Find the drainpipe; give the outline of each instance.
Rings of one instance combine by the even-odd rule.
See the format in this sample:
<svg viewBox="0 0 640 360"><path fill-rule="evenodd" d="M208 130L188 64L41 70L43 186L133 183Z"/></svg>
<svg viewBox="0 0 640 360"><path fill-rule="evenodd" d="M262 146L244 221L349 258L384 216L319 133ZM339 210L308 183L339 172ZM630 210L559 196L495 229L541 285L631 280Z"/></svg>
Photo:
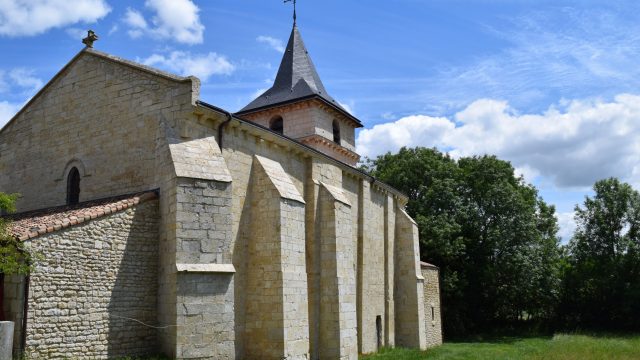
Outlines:
<svg viewBox="0 0 640 360"><path fill-rule="evenodd" d="M29 309L28 305L29 295L30 279L30 275L26 275L25 280L24 295L23 314L22 325L21 344L21 348L23 355L26 350L27 324L28 324L28 309Z"/></svg>
<svg viewBox="0 0 640 360"><path fill-rule="evenodd" d="M220 111L224 113L227 117L227 118L224 122L219 125L218 130L218 140L220 151L222 151L223 145L223 131L226 126L231 122L232 118L232 114L227 111L220 109Z"/></svg>

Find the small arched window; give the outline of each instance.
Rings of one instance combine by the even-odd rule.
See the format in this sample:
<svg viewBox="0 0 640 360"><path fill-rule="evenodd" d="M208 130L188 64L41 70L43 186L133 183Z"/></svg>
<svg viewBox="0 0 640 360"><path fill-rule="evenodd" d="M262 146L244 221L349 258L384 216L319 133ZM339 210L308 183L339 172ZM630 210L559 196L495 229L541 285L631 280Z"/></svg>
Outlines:
<svg viewBox="0 0 640 360"><path fill-rule="evenodd" d="M270 122L269 127L272 131L282 134L283 134L283 119L281 116L277 116L273 118L272 118Z"/></svg>
<svg viewBox="0 0 640 360"><path fill-rule="evenodd" d="M341 139L340 132L340 128L339 124L337 120L334 120L332 125L333 135L333 141L338 144L340 144Z"/></svg>
<svg viewBox="0 0 640 360"><path fill-rule="evenodd" d="M80 175L78 169L74 166L69 172L67 180L67 205L73 205L78 204L79 200L80 190Z"/></svg>

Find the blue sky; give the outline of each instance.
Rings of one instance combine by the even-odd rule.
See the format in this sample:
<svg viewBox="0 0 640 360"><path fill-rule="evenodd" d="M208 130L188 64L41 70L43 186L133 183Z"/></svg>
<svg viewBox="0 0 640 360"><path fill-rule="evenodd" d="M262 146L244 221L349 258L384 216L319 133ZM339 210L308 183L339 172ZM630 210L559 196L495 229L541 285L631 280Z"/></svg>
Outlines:
<svg viewBox="0 0 640 360"><path fill-rule="evenodd" d="M366 125L359 133L357 143L360 154L372 156L404 146L435 146L456 156L490 153L511 161L519 173L538 187L545 200L556 205L565 240L572 231L572 211L596 180L615 175L640 189L640 3L636 1L486 0L298 1L298 25L327 90ZM89 27L100 35L96 49L183 75L196 75L202 79L201 99L232 111L239 110L272 82L291 28L292 5L278 0L155 0L137 1L93 0L0 0L0 125L4 124L29 98L83 47L80 41Z"/></svg>

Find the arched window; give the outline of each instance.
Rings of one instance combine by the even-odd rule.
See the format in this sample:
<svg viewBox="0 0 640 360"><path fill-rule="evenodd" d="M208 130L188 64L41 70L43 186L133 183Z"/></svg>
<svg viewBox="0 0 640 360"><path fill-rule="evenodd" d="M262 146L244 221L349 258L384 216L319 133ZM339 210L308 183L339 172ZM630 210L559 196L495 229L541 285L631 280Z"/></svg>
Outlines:
<svg viewBox="0 0 640 360"><path fill-rule="evenodd" d="M281 116L277 116L273 118L272 118L270 122L269 127L272 131L282 134L283 134L283 119Z"/></svg>
<svg viewBox="0 0 640 360"><path fill-rule="evenodd" d="M333 140L335 143L340 144L341 139L340 134L340 128L339 124L337 120L334 120L332 125L333 131Z"/></svg>
<svg viewBox="0 0 640 360"><path fill-rule="evenodd" d="M73 167L69 172L67 179L67 205L73 205L78 204L79 200L80 190L80 174L77 168Z"/></svg>

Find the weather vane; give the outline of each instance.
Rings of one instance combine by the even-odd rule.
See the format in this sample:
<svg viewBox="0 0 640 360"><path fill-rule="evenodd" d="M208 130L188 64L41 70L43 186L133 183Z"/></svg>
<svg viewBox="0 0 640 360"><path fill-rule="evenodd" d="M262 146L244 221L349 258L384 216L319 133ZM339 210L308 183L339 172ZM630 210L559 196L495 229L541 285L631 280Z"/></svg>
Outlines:
<svg viewBox="0 0 640 360"><path fill-rule="evenodd" d="M284 0L284 3L293 2L294 10L293 14L294 26L296 23L296 0Z"/></svg>

